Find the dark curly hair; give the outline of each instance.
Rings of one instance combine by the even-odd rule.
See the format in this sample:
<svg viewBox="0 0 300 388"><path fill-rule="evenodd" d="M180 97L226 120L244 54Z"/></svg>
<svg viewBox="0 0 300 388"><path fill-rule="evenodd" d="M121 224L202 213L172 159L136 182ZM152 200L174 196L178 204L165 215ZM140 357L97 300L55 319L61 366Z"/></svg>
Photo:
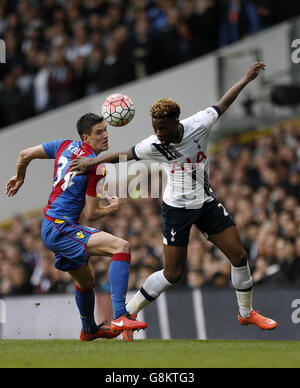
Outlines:
<svg viewBox="0 0 300 388"><path fill-rule="evenodd" d="M152 118L179 118L180 114L180 107L175 101L170 98L164 98L155 102L152 106L150 110L150 115L151 113Z"/></svg>

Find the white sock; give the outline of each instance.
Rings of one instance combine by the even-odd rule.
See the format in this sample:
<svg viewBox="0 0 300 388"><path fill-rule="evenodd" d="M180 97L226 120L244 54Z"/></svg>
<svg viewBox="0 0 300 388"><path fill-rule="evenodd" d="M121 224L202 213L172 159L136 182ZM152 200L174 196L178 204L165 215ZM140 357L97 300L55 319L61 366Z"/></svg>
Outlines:
<svg viewBox="0 0 300 388"><path fill-rule="evenodd" d="M149 276L146 280L143 286L135 295L126 306L127 310L130 314L136 314L150 303L156 299L160 294L169 288L172 284L165 278L163 272L165 271L163 270L154 273Z"/></svg>
<svg viewBox="0 0 300 388"><path fill-rule="evenodd" d="M252 304L253 294L253 290L247 291L249 292L237 291L236 289L237 301L238 299L239 312L242 318L246 318L250 316L251 312L253 309Z"/></svg>
<svg viewBox="0 0 300 388"><path fill-rule="evenodd" d="M248 263L243 267L233 267L231 272L232 276L232 283L236 291L236 292L240 315L244 318L248 317L253 309L252 304L253 296L253 292L252 288L253 284L253 281Z"/></svg>

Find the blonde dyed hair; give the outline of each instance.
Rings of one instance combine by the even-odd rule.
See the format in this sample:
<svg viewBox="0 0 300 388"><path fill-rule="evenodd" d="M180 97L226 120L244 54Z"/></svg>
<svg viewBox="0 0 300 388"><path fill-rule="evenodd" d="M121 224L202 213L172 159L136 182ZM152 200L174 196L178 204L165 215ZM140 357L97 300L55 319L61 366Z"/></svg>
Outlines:
<svg viewBox="0 0 300 388"><path fill-rule="evenodd" d="M179 118L180 114L180 107L175 101L170 98L164 98L155 102L152 106L150 110L150 115L151 113L152 118Z"/></svg>

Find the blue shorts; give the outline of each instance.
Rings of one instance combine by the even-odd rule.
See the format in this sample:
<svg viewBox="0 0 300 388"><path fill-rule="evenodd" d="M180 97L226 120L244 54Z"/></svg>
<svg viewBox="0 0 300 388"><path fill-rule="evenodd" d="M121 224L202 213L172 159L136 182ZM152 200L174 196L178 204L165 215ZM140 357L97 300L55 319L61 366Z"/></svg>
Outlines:
<svg viewBox="0 0 300 388"><path fill-rule="evenodd" d="M55 267L60 270L65 271L75 270L82 266L86 266L88 263L89 257L86 250L86 245L92 234L100 232L100 230L94 228L79 226L75 224L71 224L63 220L51 220L45 218L42 225L41 236L47 248L54 252L56 258Z"/></svg>

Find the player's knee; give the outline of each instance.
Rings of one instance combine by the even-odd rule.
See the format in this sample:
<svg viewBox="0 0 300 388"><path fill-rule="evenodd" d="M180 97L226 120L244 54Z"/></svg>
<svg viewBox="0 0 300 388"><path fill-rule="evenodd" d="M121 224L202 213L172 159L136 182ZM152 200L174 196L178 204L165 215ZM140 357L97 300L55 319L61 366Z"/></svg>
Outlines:
<svg viewBox="0 0 300 388"><path fill-rule="evenodd" d="M89 290L94 288L95 281L93 276L87 278L76 282L80 289L84 291Z"/></svg>
<svg viewBox="0 0 300 388"><path fill-rule="evenodd" d="M236 252L230 259L231 262L234 267L243 267L247 265L248 261L248 256L245 250L242 247L242 249Z"/></svg>
<svg viewBox="0 0 300 388"><path fill-rule="evenodd" d="M171 283L173 284L178 282L183 276L184 272L181 268L176 268L178 269L171 269L173 270L165 269L164 274L165 278Z"/></svg>

